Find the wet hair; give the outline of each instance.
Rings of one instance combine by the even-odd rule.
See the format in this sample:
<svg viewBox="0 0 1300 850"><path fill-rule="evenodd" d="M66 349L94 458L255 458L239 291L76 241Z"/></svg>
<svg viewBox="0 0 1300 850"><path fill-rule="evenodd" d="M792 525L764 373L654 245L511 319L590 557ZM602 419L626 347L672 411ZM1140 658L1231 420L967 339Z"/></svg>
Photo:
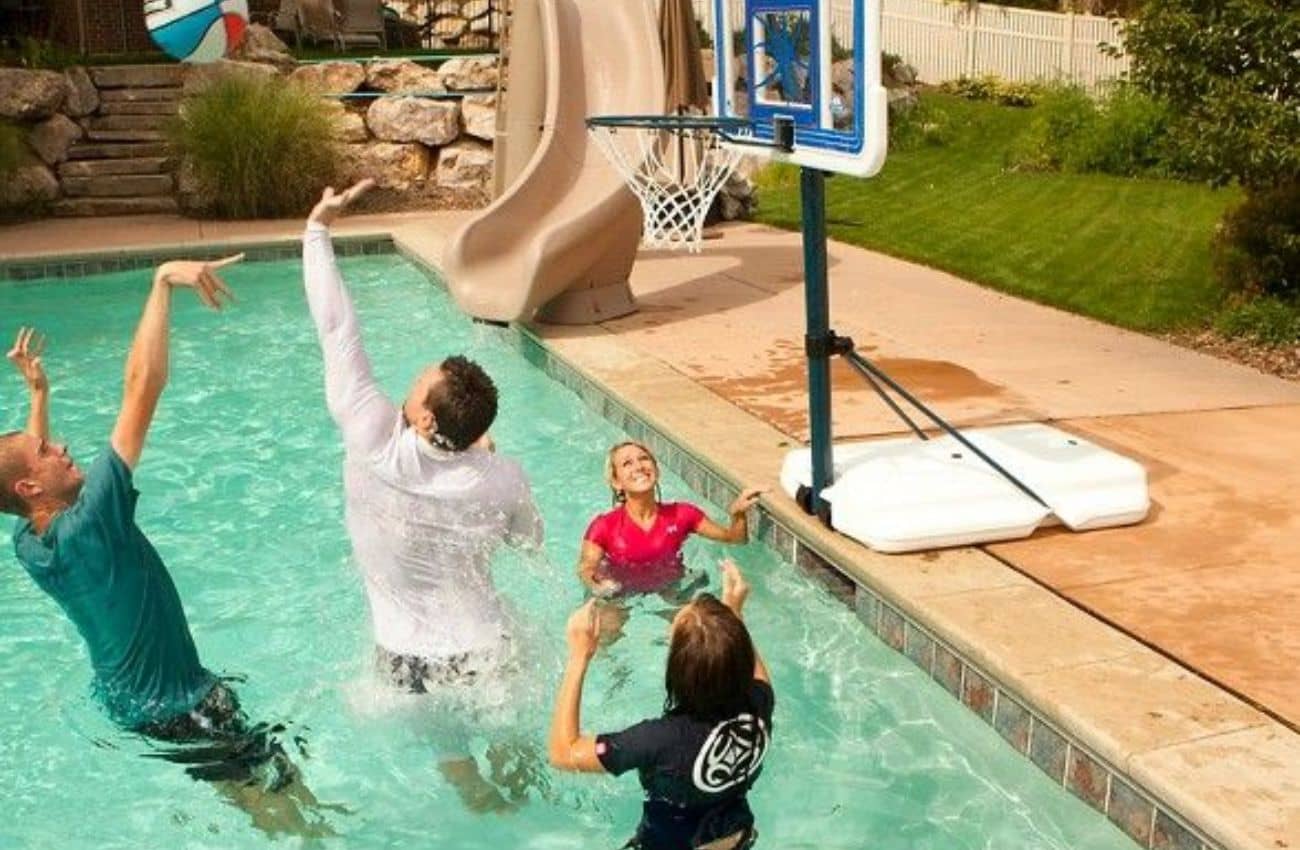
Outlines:
<svg viewBox="0 0 1300 850"><path fill-rule="evenodd" d="M755 649L748 630L740 618L712 594L704 593L688 605L673 629L665 677L666 698L665 712L685 715L705 721L718 721L734 715L745 708L754 676L755 664Z"/></svg>
<svg viewBox="0 0 1300 850"><path fill-rule="evenodd" d="M22 516L27 516L28 506L14 490L15 483L30 473L27 463L17 451L16 443L23 432L11 431L0 435L0 513Z"/></svg>
<svg viewBox="0 0 1300 850"><path fill-rule="evenodd" d="M654 466L657 474L659 470L657 459L652 451L643 443L632 440L627 440L616 444L609 449L606 457L604 473L605 479L611 490L613 504L617 505L626 501L626 494L617 487L615 475L615 455L621 450L628 447L634 447L646 452ZM656 482L656 501L661 501L658 482Z"/></svg>
<svg viewBox="0 0 1300 850"><path fill-rule="evenodd" d="M498 394L494 383L481 366L464 356L456 355L445 359L439 366L444 379L433 386L425 400L425 405L435 417L438 441L453 451L464 451L486 433L494 421L498 406Z"/></svg>

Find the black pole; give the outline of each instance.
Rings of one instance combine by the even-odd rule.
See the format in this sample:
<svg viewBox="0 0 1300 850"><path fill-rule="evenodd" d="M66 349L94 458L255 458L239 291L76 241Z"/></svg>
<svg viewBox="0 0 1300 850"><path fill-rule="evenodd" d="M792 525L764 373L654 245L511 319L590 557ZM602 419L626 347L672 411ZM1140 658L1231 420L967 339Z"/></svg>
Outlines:
<svg viewBox="0 0 1300 850"><path fill-rule="evenodd" d="M830 342L825 213L825 174L816 169L801 166L801 193L806 315L806 351L808 362L809 408L811 462L811 489L805 510L823 517L827 516L827 505L821 500L821 491L833 482L831 414Z"/></svg>

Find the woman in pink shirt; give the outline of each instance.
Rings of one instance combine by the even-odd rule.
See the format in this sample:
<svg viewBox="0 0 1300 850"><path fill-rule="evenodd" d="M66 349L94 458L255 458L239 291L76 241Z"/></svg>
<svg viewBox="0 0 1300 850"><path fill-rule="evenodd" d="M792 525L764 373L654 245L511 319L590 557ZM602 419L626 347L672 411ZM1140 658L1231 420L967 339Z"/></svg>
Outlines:
<svg viewBox="0 0 1300 850"><path fill-rule="evenodd" d="M642 444L630 441L615 445L607 455L606 478L613 492L615 508L593 519L584 536L578 570L580 578L597 596L610 596L671 590L684 575L681 547L688 536L695 533L712 540L730 543L745 543L748 537L746 511L759 500L762 489L746 489L729 506L730 525L722 526L709 519L699 507L687 502L660 502L658 496L659 470L653 454Z"/></svg>

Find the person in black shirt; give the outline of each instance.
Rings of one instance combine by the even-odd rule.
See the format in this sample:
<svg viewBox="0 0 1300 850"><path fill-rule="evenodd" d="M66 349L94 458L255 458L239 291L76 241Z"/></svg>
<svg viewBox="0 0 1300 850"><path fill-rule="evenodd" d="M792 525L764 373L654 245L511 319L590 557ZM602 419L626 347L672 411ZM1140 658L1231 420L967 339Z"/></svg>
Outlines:
<svg viewBox="0 0 1300 850"><path fill-rule="evenodd" d="M664 714L619 732L592 736L580 733L580 706L583 681L600 636L599 611L591 600L571 616L567 624L568 660L558 696L549 738L549 759L557 769L620 774L636 767L646 795L641 823L628 846L642 850L743 850L753 845L756 833L746 794L760 773L770 740L774 696L767 670L741 618L749 588L735 564L727 560L722 563L723 585L722 600L705 593L681 609L672 623L665 683L667 693Z"/></svg>

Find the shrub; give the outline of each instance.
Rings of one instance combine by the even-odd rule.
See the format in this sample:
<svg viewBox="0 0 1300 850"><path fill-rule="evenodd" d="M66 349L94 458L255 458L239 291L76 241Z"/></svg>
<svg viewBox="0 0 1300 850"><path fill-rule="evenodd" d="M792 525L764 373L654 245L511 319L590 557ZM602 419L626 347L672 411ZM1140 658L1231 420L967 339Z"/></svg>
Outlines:
<svg viewBox="0 0 1300 850"><path fill-rule="evenodd" d="M303 214L336 175L339 153L333 138L331 113L321 108L320 96L278 78L256 78L240 75L229 75L219 79L185 102L182 112L169 127L169 138L178 156L191 168L200 196L211 200L209 212L218 217L241 218L289 216Z"/></svg>
<svg viewBox="0 0 1300 850"><path fill-rule="evenodd" d="M1070 149L1066 165L1074 171L1094 171L1122 176L1157 175L1167 176L1178 172L1177 155L1168 135L1172 117L1169 106L1130 86L1118 86L1101 104L1097 112L1097 119L1084 126Z"/></svg>
<svg viewBox="0 0 1300 850"><path fill-rule="evenodd" d="M1169 132L1174 117L1167 105L1132 87L1120 85L1099 103L1077 86L1054 86L1045 91L1036 109L1036 117L1025 134L1013 147L1010 157L1012 166L1026 170L1064 170L1080 172L1098 172L1122 176L1173 176L1186 173L1187 169Z"/></svg>
<svg viewBox="0 0 1300 850"><path fill-rule="evenodd" d="M1282 346L1300 343L1300 306L1293 302L1267 297L1261 297L1237 302L1225 309L1216 320L1215 327L1226 336L1241 337L1269 345Z"/></svg>
<svg viewBox="0 0 1300 850"><path fill-rule="evenodd" d="M1078 159L1076 148L1081 137L1092 131L1098 120L1097 105L1082 88L1075 86L1054 86L1045 90L1035 109L1035 116L1028 128L1013 144L1009 154L1010 165L1015 169L1036 171L1057 170Z"/></svg>
<svg viewBox="0 0 1300 850"><path fill-rule="evenodd" d="M1279 188L1250 191L1245 200L1226 214L1215 237L1214 256L1216 273L1225 286L1250 293L1261 293L1294 301L1300 300L1300 182L1294 182Z"/></svg>
<svg viewBox="0 0 1300 850"><path fill-rule="evenodd" d="M928 99L922 98L908 109L891 109L889 116L889 146L891 150L906 150L924 147L939 147L948 144L953 135L953 120L948 113Z"/></svg>
<svg viewBox="0 0 1300 850"><path fill-rule="evenodd" d="M955 80L944 82L939 86L942 91L972 100L982 100L994 102L1004 106L1027 107L1034 105L1043 94L1043 87L1037 84L1005 81L993 74L974 78L963 76Z"/></svg>

